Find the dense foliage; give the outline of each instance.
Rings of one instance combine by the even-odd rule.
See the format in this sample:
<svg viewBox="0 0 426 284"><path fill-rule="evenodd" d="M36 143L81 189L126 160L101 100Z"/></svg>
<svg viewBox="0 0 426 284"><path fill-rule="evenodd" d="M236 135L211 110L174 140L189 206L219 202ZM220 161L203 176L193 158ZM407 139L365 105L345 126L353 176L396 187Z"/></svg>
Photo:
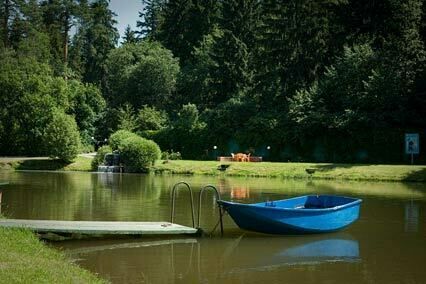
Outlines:
<svg viewBox="0 0 426 284"><path fill-rule="evenodd" d="M125 130L118 130L109 137L108 142L109 145L113 151L118 150L119 150L123 143L123 141L127 139L127 138L136 137L137 137L137 135L129 131Z"/></svg>
<svg viewBox="0 0 426 284"><path fill-rule="evenodd" d="M110 149L116 151L120 154L120 158L124 165L126 172L146 172L149 166L153 165L155 161L161 157L161 152L159 146L154 141L147 139L127 130L118 130L110 136L108 140L109 146L105 146L100 149L105 150Z"/></svg>
<svg viewBox="0 0 426 284"><path fill-rule="evenodd" d="M154 164L156 160L160 159L161 155L161 151L159 147L156 143L151 140L146 139L136 135L124 139L120 145L118 150L120 154L120 158L123 163L126 172L147 172L148 168Z"/></svg>
<svg viewBox="0 0 426 284"><path fill-rule="evenodd" d="M96 154L91 163L91 167L93 171L97 171L98 170L98 166L104 163L104 161L106 154L112 153L112 148L108 145L104 145L98 149Z"/></svg>
<svg viewBox="0 0 426 284"><path fill-rule="evenodd" d="M157 42L144 41L138 44L126 44L110 52L106 64L108 72L105 83L105 94L111 106L119 106L127 103L136 109L140 108L144 105L159 107L167 106L171 99L171 95L175 88L179 66L177 60L173 57L171 52L163 47Z"/></svg>
<svg viewBox="0 0 426 284"><path fill-rule="evenodd" d="M380 1L358 0L220 0L142 0L143 6L135 32L128 27L119 46L113 11L109 10L107 0L60 0L26 1L0 0L0 154L57 155L44 143L47 127L58 112L75 121L83 144L102 141L118 130L133 132L157 142L164 151L181 153L183 158L201 159L234 152L248 152L271 159L288 161L401 162L408 158L403 151L404 133L420 133L421 149L426 149L426 70L425 66L426 8L423 0L386 0ZM426 161L426 155L420 154L420 160ZM119 148L113 137L113 148Z"/></svg>
<svg viewBox="0 0 426 284"><path fill-rule="evenodd" d="M70 162L74 160L77 156L79 150L80 142L80 138L76 122L71 116L66 114L61 110L54 110L52 120L48 123L43 137L45 141L45 145L49 154L52 158L56 158L56 157L65 162Z"/></svg>

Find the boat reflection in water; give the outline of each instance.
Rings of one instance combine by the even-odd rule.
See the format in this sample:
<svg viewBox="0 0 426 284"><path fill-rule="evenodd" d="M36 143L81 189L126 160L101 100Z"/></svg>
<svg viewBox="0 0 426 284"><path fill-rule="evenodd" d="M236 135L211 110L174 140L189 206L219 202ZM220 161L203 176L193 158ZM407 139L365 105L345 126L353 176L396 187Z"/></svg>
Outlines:
<svg viewBox="0 0 426 284"><path fill-rule="evenodd" d="M288 264L299 263L334 262L339 261L359 261L359 246L357 241L340 239L330 239L326 240L317 241L287 249L280 253L277 257L280 261L283 260Z"/></svg>
<svg viewBox="0 0 426 284"><path fill-rule="evenodd" d="M266 278L263 273L257 274L257 272L276 270L279 274L288 272L286 267L293 266L307 266L306 273L310 273L310 267L326 263L332 264L338 262L356 262L360 261L358 241L347 234L338 233L333 234L298 237L266 237L256 234L252 234L236 237L188 239L155 240L139 241L141 240L87 242L85 248L81 248L81 242L77 249L73 247L72 243L62 243L62 248L76 259L85 267L96 273L100 273L113 282L142 280L154 283L173 283L177 278L184 283L215 282L218 278L225 283L232 283L247 272L251 272L249 277L254 279Z"/></svg>
<svg viewBox="0 0 426 284"><path fill-rule="evenodd" d="M248 269L263 270L269 270L283 266L294 265L314 265L323 263L344 262L360 262L359 243L348 234L332 234L325 236L293 237L279 238L259 238L246 238L242 239L229 258L230 262L242 264L231 269L231 272L243 271ZM257 249L253 247L255 244L264 243L261 247Z"/></svg>

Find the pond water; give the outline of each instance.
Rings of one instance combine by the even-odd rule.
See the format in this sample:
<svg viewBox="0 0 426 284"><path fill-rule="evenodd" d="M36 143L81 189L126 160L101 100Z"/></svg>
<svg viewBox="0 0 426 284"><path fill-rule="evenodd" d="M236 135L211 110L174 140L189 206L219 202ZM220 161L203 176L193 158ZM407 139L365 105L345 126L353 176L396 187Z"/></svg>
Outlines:
<svg viewBox="0 0 426 284"><path fill-rule="evenodd" d="M227 215L224 219L225 235L221 238L217 232L211 237L196 238L187 236L162 238L157 237L75 240L50 244L63 251L83 267L114 283L426 283L426 184L392 183L337 182L313 180L250 179L246 178L155 176L148 175L41 172L0 172L0 181L9 181L8 185L2 186L1 212L11 218L75 220L154 221L168 221L170 217L170 188L181 179L189 182L193 187L195 201L201 187L207 184L216 185L224 199L248 203L279 199L306 194L336 194L363 198L359 220L346 229L337 233L303 236L272 236L241 231ZM217 224L218 215L213 196L210 192L204 198L202 204L202 227L208 232ZM178 192L175 223L192 225L187 192Z"/></svg>

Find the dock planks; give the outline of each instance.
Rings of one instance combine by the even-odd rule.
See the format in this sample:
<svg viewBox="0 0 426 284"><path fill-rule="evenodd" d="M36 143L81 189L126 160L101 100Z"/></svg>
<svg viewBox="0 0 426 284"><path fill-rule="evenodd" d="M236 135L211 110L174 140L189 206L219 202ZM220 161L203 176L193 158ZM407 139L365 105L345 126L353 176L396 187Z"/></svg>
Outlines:
<svg viewBox="0 0 426 284"><path fill-rule="evenodd" d="M12 219L0 219L0 227L21 228L26 228L36 232L49 233L59 233L105 235L168 235L191 234L197 234L197 229L180 225L167 222L131 222L109 221L70 221L48 220L34 220Z"/></svg>

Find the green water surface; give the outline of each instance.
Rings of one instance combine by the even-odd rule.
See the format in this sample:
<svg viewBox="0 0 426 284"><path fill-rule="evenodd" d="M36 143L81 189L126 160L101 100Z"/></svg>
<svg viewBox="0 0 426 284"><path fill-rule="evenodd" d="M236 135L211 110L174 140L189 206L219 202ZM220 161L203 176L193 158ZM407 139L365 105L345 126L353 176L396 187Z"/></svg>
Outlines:
<svg viewBox="0 0 426 284"><path fill-rule="evenodd" d="M229 217L225 216L225 236L221 237L217 234L211 237L196 238L187 236L162 238L156 237L76 240L51 244L62 250L83 267L114 283L426 283L426 184L402 183L339 182L308 180L283 180L279 179L158 176L149 175L41 172L5 172L0 172L0 182L10 182L1 187L2 194L1 209L3 214L11 218L36 219L130 221L168 221L170 217L170 203L171 187L178 181L185 180L193 186L195 206L198 207L198 192L203 185L212 184L218 188L223 199L247 203L279 199L308 194L335 194L363 198L360 219L345 230L336 233L304 236L272 236L241 231ZM202 201L202 227L208 232L217 224L218 214L213 196L210 192ZM182 190L177 195L176 223L190 226L192 222L188 194Z"/></svg>

